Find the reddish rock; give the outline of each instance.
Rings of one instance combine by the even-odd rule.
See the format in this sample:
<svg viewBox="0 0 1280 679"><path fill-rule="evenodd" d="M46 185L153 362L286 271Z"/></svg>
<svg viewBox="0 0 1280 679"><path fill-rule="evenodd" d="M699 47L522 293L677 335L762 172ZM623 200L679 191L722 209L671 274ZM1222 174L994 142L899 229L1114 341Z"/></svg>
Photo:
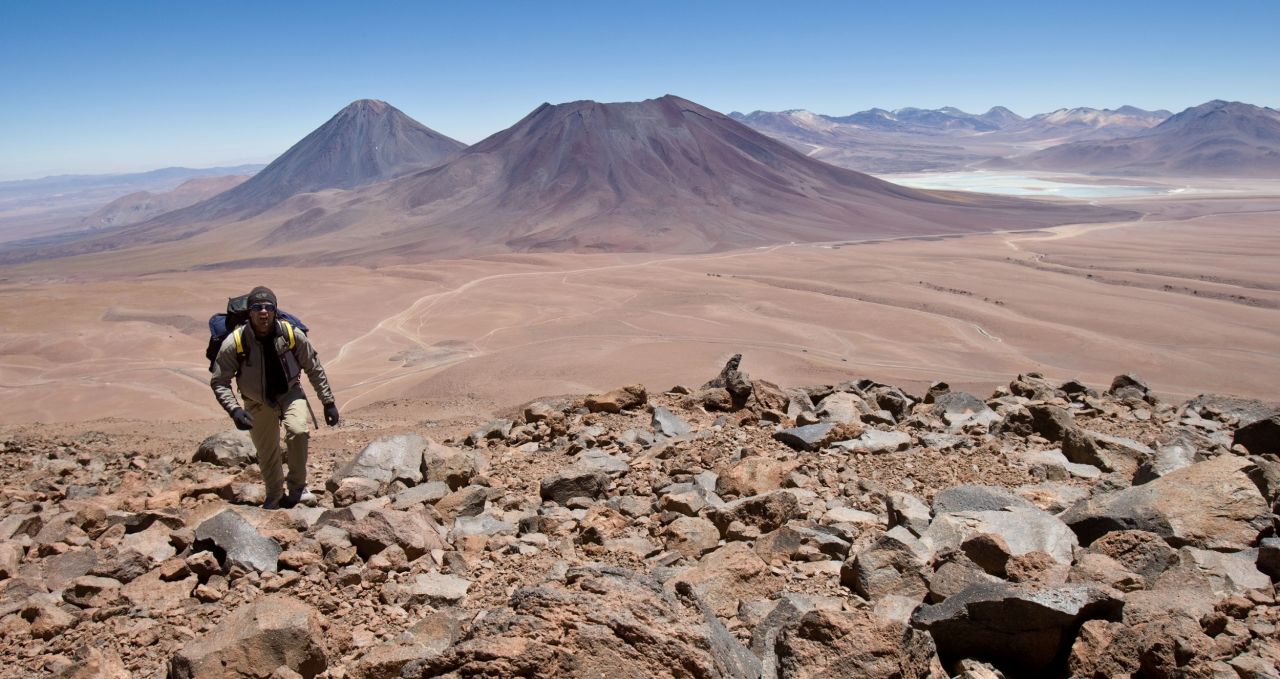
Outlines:
<svg viewBox="0 0 1280 679"><path fill-rule="evenodd" d="M307 604L286 595L269 595L235 610L220 624L201 637L190 642L170 660L168 670L170 679L237 679L267 675L283 666L309 679L324 671L328 667L325 637L319 612Z"/></svg>
<svg viewBox="0 0 1280 679"><path fill-rule="evenodd" d="M814 610L803 615L782 630L776 643L778 677L785 679L830 679L834 677L856 677L870 679L908 679L946 676L937 662L932 640L927 633L914 630L902 624L879 620L866 611L834 611Z"/></svg>
<svg viewBox="0 0 1280 679"><path fill-rule="evenodd" d="M584 402L585 407L591 412L619 413L625 410L637 408L647 403L647 393L645 388L641 383L619 388L601 395L587 397Z"/></svg>

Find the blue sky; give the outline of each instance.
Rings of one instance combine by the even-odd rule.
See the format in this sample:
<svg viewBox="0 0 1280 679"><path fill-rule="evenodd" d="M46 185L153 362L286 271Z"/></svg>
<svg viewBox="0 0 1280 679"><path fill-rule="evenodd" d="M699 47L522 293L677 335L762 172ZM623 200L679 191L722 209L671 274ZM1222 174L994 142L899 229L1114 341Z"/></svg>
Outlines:
<svg viewBox="0 0 1280 679"><path fill-rule="evenodd" d="M674 93L723 112L800 108L838 116L869 108L954 106L976 113L1003 104L1023 116L1073 106L1183 109L1216 98L1280 106L1280 1L1220 2L885 2L649 2L645 3L565 2L347 2L83 2L6 0L0 3L0 181L67 173L131 172L176 165L199 167L269 161L356 98L384 99L433 129L470 144L510 125L542 102L639 100Z"/></svg>

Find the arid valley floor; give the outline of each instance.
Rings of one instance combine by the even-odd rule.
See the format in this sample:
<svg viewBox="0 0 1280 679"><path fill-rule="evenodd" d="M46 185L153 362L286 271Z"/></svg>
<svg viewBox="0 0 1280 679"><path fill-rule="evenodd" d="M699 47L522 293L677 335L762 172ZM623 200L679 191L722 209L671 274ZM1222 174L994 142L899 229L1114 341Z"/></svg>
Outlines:
<svg viewBox="0 0 1280 679"><path fill-rule="evenodd" d="M636 381L660 390L721 365L732 353L744 353L753 374L786 386L865 377L920 388L937 379L983 392L1017 372L1038 371L1050 378L1102 382L1121 372L1138 372L1161 393L1183 398L1214 391L1270 399L1280 378L1280 273L1273 264L1280 249L1280 183L1206 182L1199 192L1110 202L1144 214L1139 221L938 239L788 245L701 255L513 255L376 268L249 269L132 275L123 264L111 275L62 270L57 260L0 271L0 423L62 422L114 418L160 421L222 418L207 386L205 319L228 297L260 283L276 289L283 307L306 320L349 423L386 401L411 399L424 420L486 412L546 395L593 392Z"/></svg>

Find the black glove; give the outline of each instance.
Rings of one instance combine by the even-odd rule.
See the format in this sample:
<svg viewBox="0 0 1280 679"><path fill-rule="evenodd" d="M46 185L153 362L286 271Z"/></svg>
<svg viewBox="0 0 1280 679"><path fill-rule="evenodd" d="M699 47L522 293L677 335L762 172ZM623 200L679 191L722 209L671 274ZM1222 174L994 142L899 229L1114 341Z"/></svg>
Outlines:
<svg viewBox="0 0 1280 679"><path fill-rule="evenodd" d="M330 426L336 426L338 423L340 418L338 409L335 403L326 403L324 406L324 415L326 423Z"/></svg>
<svg viewBox="0 0 1280 679"><path fill-rule="evenodd" d="M243 431L247 431L253 429L253 419L252 415L242 408L237 408L230 413L237 429Z"/></svg>

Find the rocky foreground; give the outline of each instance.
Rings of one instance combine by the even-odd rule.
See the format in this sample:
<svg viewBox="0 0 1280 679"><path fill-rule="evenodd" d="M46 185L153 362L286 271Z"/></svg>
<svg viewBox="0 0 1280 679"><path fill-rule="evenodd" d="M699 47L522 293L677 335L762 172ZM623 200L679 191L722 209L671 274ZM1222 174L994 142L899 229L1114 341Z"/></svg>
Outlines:
<svg viewBox="0 0 1280 679"><path fill-rule="evenodd" d="M1273 405L1207 394L1182 404L1162 403L1136 376L1119 376L1104 393L1075 381L1057 385L1027 373L984 400L937 383L925 395L867 381L789 390L747 377L735 359L706 386L651 394L637 384L602 395L536 402L454 441L400 431L344 453L328 470L319 506L266 512L248 438L233 431L213 437L177 458L133 456L102 435L61 440L16 434L3 441L0 535L0 669L2 676L266 678L503 677L1280 677L1276 580L1280 575L1280 415Z"/></svg>

